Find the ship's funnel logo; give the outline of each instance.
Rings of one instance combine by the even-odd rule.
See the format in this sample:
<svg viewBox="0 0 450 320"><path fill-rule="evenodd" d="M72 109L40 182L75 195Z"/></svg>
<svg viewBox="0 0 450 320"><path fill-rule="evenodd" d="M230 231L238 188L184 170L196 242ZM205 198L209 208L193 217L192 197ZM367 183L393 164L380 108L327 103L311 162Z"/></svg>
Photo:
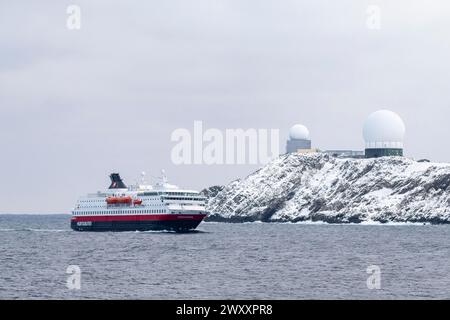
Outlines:
<svg viewBox="0 0 450 320"><path fill-rule="evenodd" d="M117 173L113 173L110 175L111 183L109 189L126 189L127 187L122 180L119 174Z"/></svg>

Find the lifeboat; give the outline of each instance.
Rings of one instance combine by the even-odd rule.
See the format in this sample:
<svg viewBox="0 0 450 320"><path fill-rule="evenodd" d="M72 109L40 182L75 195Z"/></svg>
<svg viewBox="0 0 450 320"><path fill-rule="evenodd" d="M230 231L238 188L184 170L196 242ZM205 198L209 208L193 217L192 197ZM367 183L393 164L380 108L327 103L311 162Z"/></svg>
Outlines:
<svg viewBox="0 0 450 320"><path fill-rule="evenodd" d="M123 204L131 204L132 200L133 199L129 196L125 196L127 197L122 197L118 198L118 203Z"/></svg>
<svg viewBox="0 0 450 320"><path fill-rule="evenodd" d="M134 205L142 205L142 200L140 199L135 199L133 202Z"/></svg>
<svg viewBox="0 0 450 320"><path fill-rule="evenodd" d="M125 196L127 197L108 197L106 200L106 201L108 205L121 204L131 204L132 202L132 198L129 196Z"/></svg>
<svg viewBox="0 0 450 320"><path fill-rule="evenodd" d="M106 200L107 204L117 204L118 202L118 198L116 197L108 197Z"/></svg>

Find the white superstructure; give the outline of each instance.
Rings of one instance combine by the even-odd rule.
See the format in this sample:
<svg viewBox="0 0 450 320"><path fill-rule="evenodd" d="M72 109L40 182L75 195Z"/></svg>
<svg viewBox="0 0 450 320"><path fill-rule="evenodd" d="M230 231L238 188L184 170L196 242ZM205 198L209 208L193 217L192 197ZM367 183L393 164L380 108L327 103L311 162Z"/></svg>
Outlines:
<svg viewBox="0 0 450 320"><path fill-rule="evenodd" d="M167 183L167 179L163 176L162 181L154 185L140 184L124 188L111 188L103 192L99 192L80 197L72 213L73 217L88 216L137 215L152 215L175 214L179 215L206 214L206 198L196 191L192 190L181 189L174 185ZM113 181L112 186L116 183Z"/></svg>

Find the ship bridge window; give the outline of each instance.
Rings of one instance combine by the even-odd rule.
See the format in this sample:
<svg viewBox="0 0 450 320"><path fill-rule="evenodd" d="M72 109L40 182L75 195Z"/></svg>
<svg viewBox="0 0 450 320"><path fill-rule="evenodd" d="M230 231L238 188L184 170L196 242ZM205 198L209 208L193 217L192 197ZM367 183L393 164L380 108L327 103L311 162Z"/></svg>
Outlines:
<svg viewBox="0 0 450 320"><path fill-rule="evenodd" d="M159 194L156 192L145 192L143 193L138 193L138 196L155 196Z"/></svg>

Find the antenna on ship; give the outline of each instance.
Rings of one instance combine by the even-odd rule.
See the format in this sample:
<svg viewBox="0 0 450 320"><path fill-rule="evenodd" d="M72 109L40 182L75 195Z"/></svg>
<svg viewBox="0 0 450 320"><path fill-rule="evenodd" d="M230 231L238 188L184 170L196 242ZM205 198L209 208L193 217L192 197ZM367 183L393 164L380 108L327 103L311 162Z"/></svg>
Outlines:
<svg viewBox="0 0 450 320"><path fill-rule="evenodd" d="M161 177L162 181L164 184L168 182L168 180L164 169L162 169L161 172Z"/></svg>
<svg viewBox="0 0 450 320"><path fill-rule="evenodd" d="M141 173L141 185L146 185L146 181L145 176L146 178L146 173L147 172L143 171Z"/></svg>

